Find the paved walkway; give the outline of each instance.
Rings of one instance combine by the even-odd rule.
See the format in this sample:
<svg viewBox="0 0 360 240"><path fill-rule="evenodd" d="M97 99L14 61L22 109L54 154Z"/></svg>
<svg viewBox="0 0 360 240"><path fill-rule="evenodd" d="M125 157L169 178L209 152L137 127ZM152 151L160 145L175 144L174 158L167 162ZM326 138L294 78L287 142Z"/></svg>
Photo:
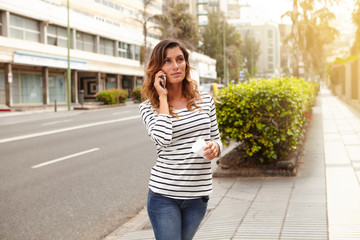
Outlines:
<svg viewBox="0 0 360 240"><path fill-rule="evenodd" d="M322 90L313 111L313 116L307 136L301 163L296 177L214 178L214 191L209 202L209 210L195 238L199 240L242 239L289 239L314 240L318 239L331 240L360 239L360 114L341 101L326 90ZM145 208L139 214L106 238L108 240L155 239L151 228Z"/></svg>

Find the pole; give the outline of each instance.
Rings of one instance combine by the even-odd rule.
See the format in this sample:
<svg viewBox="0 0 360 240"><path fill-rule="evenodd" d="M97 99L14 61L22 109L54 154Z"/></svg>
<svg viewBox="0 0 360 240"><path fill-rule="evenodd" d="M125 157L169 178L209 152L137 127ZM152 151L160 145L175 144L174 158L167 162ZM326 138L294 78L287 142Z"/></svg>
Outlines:
<svg viewBox="0 0 360 240"><path fill-rule="evenodd" d="M254 62L253 49L253 45L255 41L255 40L254 36L251 40L251 44L250 42L251 46L251 78L253 77L254 73L254 64L253 66Z"/></svg>
<svg viewBox="0 0 360 240"><path fill-rule="evenodd" d="M69 8L69 0L67 0L67 66L68 64L67 71L67 101L68 111L71 111L71 77L70 58L70 27Z"/></svg>
<svg viewBox="0 0 360 240"><path fill-rule="evenodd" d="M224 80L227 84L228 86L227 76L226 55L226 29L225 22L226 18L225 20L225 16L224 14L223 29L223 59L224 57L223 62L224 67L223 65L224 76Z"/></svg>

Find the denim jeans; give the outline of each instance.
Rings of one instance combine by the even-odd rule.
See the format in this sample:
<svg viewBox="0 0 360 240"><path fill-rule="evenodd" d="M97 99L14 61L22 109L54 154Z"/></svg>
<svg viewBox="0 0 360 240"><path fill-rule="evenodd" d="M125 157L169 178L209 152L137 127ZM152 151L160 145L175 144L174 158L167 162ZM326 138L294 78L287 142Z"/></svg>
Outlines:
<svg viewBox="0 0 360 240"><path fill-rule="evenodd" d="M201 222L205 215L209 198L208 195L200 198L187 200L172 199L153 192L149 189L147 204L147 210L152 225L156 240L191 240L194 236Z"/></svg>

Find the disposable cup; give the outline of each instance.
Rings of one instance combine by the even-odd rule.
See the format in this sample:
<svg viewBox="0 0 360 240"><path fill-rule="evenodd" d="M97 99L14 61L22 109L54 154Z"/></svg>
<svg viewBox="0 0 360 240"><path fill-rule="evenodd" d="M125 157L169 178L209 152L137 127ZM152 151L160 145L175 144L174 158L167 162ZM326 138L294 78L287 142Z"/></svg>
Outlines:
<svg viewBox="0 0 360 240"><path fill-rule="evenodd" d="M196 154L200 156L203 156L204 152L203 148L207 145L206 144L204 140L205 139L198 139L192 146L192 151Z"/></svg>

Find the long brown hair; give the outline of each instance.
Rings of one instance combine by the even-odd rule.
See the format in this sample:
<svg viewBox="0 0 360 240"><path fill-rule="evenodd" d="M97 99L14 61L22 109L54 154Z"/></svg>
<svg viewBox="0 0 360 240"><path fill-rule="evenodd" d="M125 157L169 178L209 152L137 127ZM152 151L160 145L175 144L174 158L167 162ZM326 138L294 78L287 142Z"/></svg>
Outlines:
<svg viewBox="0 0 360 240"><path fill-rule="evenodd" d="M176 47L179 47L183 53L185 60L186 65L185 76L184 80L182 82L182 91L183 95L187 100L187 109L191 111L193 106L198 108L196 101L201 100L196 81L191 79L190 73L191 67L189 63L189 53L182 45L179 41L169 39L165 39L158 43L153 50L150 57L146 72L146 78L143 84L141 91L143 100L149 99L151 104L155 109L159 109L160 102L159 101L159 96L154 86L155 74L160 71L164 63L166 56L166 50ZM169 111L172 116L177 116L173 111L173 107L169 105Z"/></svg>

